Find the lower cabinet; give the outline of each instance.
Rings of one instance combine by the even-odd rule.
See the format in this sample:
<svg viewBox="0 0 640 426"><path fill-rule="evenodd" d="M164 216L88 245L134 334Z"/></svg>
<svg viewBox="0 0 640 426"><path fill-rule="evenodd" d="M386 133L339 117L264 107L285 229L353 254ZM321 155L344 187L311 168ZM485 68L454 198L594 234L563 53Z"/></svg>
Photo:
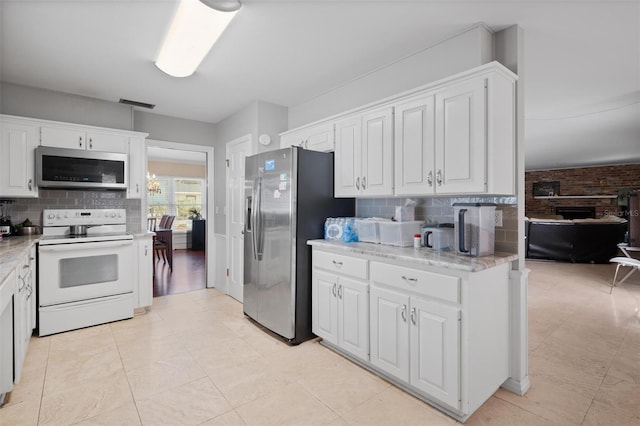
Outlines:
<svg viewBox="0 0 640 426"><path fill-rule="evenodd" d="M414 267L396 264L392 258L379 261L379 253L373 250L369 256L364 249L353 255L339 254L313 246L312 317L313 332L330 344L331 348L361 362L366 367L463 422L492 395L509 377L509 264L505 263L477 272L418 265Z"/></svg>
<svg viewBox="0 0 640 426"><path fill-rule="evenodd" d="M314 274L313 285L313 299L312 315L313 332L327 341L342 348L349 353L363 360L368 360L369 350L369 334L368 283L363 282L316 270Z"/></svg>
<svg viewBox="0 0 640 426"><path fill-rule="evenodd" d="M153 301L153 236L149 234L150 235L136 236L136 247L135 254L137 258L137 271L135 272L134 282L137 281L137 285L134 285L134 308L151 306Z"/></svg>
<svg viewBox="0 0 640 426"><path fill-rule="evenodd" d="M35 255L35 246L33 246L25 257L23 263L17 267L16 271L17 281L17 291L14 297L14 379L15 383L19 383L28 346L35 327L35 278L36 274Z"/></svg>
<svg viewBox="0 0 640 426"><path fill-rule="evenodd" d="M13 318L14 314L13 307L13 302L15 295L17 277L16 279L15 271L11 271L5 279L0 282L0 404L3 402L5 394L11 391L13 387L13 361L14 357L13 338Z"/></svg>

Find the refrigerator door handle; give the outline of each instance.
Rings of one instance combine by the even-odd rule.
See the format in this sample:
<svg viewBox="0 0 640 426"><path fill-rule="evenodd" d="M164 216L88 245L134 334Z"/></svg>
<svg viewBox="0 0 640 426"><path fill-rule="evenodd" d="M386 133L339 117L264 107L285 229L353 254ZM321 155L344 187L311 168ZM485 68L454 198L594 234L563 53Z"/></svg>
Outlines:
<svg viewBox="0 0 640 426"><path fill-rule="evenodd" d="M251 229L251 234L252 250L253 256L257 261L257 244L256 235L257 231L256 226L256 217L257 211L256 207L257 191L257 178L254 182L252 193L251 199L250 210L249 215L250 213L250 224L249 228Z"/></svg>
<svg viewBox="0 0 640 426"><path fill-rule="evenodd" d="M256 256L256 258L258 261L262 260L263 250L263 237L262 214L261 210L262 206L262 177L258 177L258 184L255 196L256 200L255 218L254 237L257 244L254 244Z"/></svg>

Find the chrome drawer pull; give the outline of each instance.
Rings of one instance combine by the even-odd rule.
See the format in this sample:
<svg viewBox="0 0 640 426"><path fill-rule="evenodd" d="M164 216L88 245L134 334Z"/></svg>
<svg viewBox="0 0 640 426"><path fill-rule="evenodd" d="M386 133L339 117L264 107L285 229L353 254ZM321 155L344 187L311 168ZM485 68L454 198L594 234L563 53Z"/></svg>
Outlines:
<svg viewBox="0 0 640 426"><path fill-rule="evenodd" d="M334 260L332 262L336 267L340 268L343 264L343 262L339 262Z"/></svg>
<svg viewBox="0 0 640 426"><path fill-rule="evenodd" d="M417 278L407 278L406 276L402 276L402 279L406 281L413 282L417 282Z"/></svg>

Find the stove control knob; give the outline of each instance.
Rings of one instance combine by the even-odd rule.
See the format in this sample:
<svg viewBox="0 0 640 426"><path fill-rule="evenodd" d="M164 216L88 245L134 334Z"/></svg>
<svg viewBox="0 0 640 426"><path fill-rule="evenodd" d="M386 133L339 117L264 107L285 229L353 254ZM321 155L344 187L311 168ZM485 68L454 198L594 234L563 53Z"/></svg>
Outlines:
<svg viewBox="0 0 640 426"><path fill-rule="evenodd" d="M116 217L116 213L114 212L112 212L111 215L112 218L115 218Z"/></svg>
<svg viewBox="0 0 640 426"><path fill-rule="evenodd" d="M61 219L61 215L59 214L57 214L56 217L57 219Z"/></svg>
<svg viewBox="0 0 640 426"><path fill-rule="evenodd" d="M51 213L50 212L47 216L48 219L52 219L55 218L55 214Z"/></svg>

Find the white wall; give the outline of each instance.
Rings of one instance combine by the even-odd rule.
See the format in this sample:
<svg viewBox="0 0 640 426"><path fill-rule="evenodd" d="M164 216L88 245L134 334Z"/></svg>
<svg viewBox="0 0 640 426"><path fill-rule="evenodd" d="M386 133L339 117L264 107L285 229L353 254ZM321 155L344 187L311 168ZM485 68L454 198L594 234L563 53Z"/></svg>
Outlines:
<svg viewBox="0 0 640 426"><path fill-rule="evenodd" d="M5 83L1 83L2 96L0 100L0 112L4 114L89 125L127 130L133 130L133 122L132 107L127 105L55 91Z"/></svg>
<svg viewBox="0 0 640 426"><path fill-rule="evenodd" d="M289 108L289 128L293 128L334 115L347 110L414 88L491 61L493 56L492 32L484 25L477 25L467 30L433 45L403 59L376 70L302 104Z"/></svg>
<svg viewBox="0 0 640 426"><path fill-rule="evenodd" d="M280 133L288 129L288 108L275 104L264 102L258 102L258 125L257 127L258 135L266 134L271 137L271 143L267 146L258 144L258 148L257 152L263 152L280 148L280 142L279 133Z"/></svg>

